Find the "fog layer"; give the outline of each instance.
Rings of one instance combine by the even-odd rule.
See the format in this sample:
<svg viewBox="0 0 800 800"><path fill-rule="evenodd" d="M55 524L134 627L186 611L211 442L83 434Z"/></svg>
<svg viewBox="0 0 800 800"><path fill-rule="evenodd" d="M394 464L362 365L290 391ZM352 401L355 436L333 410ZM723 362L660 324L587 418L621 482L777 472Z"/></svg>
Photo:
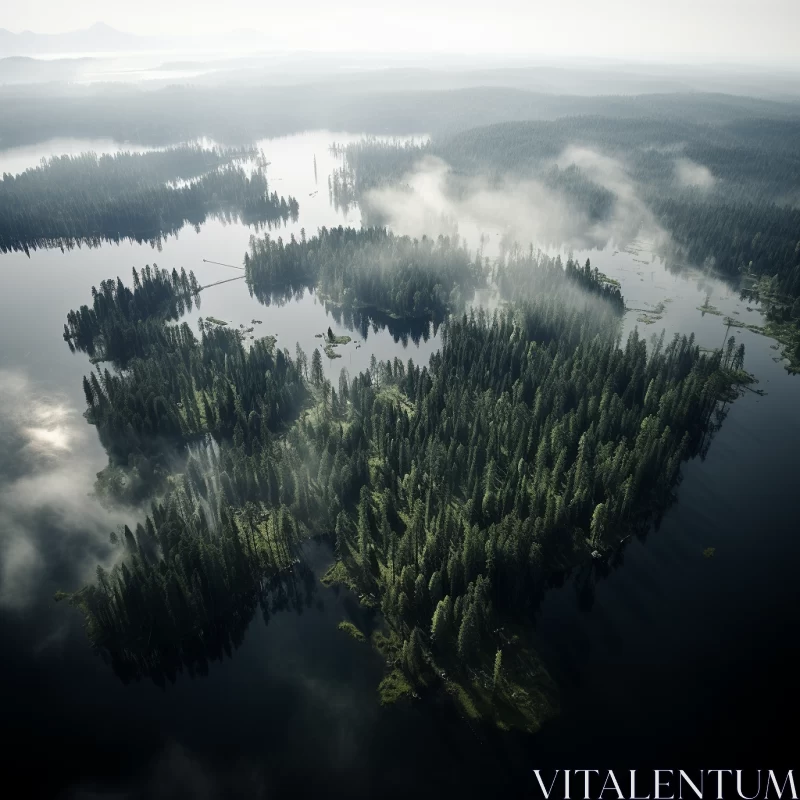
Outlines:
<svg viewBox="0 0 800 800"><path fill-rule="evenodd" d="M473 248L484 242L484 255L496 255L499 242L512 242L546 248L559 247L578 249L602 248L613 242L621 245L643 234L658 244L666 243L668 237L647 207L621 162L586 147L567 147L554 164L562 170L576 165L589 180L614 194L610 212L599 218L590 214L576 198L537 179L519 179L507 174L499 179L486 176L469 177L457 176L446 162L436 157L425 156L398 185L370 190L364 198L364 206L373 221L387 224L397 232L417 237L459 234Z"/></svg>

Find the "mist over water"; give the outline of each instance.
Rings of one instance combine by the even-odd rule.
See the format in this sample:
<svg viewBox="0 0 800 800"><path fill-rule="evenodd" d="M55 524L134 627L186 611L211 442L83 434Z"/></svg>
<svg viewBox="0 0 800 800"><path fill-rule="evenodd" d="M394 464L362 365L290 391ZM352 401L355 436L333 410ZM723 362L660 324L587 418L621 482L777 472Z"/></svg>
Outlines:
<svg viewBox="0 0 800 800"><path fill-rule="evenodd" d="M643 235L660 250L669 246L669 236L655 220L620 161L588 148L572 146L567 148L553 163L563 170L575 165L595 183L613 194L611 212L596 220L570 196L540 180L517 178L508 174L498 177L457 175L441 157L425 156L397 185L370 190L365 195L364 204L369 214L386 223L395 231L415 237L459 234L473 250L480 247L486 256L496 257L502 248L515 244L544 249L563 248L579 250L604 248L613 242L624 244Z"/></svg>

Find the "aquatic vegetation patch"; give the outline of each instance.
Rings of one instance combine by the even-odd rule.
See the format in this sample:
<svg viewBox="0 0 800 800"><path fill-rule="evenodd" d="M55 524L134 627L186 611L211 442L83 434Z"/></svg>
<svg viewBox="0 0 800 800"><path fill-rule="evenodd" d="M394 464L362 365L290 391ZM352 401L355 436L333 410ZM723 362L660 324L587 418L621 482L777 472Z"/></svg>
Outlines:
<svg viewBox="0 0 800 800"><path fill-rule="evenodd" d="M346 335L327 335L324 337L330 345L346 345L352 341L350 336Z"/></svg>
<svg viewBox="0 0 800 800"><path fill-rule="evenodd" d="M414 690L400 669L396 668L390 671L381 681L378 687L379 698L382 705L390 705L408 697L412 696Z"/></svg>
<svg viewBox="0 0 800 800"><path fill-rule="evenodd" d="M341 621L338 626L338 629L343 631L349 635L352 638L360 642L366 642L366 637L351 621Z"/></svg>
<svg viewBox="0 0 800 800"><path fill-rule="evenodd" d="M620 288L621 286L620 282L616 279L612 278L601 272L599 272L598 275L600 281L606 284Z"/></svg>
<svg viewBox="0 0 800 800"><path fill-rule="evenodd" d="M357 592L357 586L351 579L342 561L336 560L320 579L320 582L325 586L330 588L339 585L343 586Z"/></svg>

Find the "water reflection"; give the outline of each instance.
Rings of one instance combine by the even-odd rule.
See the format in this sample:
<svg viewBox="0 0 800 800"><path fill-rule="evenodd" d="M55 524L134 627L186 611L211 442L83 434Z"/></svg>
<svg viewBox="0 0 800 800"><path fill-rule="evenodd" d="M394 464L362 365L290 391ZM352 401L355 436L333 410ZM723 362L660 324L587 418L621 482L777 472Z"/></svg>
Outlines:
<svg viewBox="0 0 800 800"><path fill-rule="evenodd" d="M208 676L211 662L221 662L226 658L231 658L244 641L246 631L259 609L264 624L268 625L272 616L286 611L301 615L313 606L318 606L319 577L305 559L309 546L300 549L298 561L289 569L256 585L250 593L236 597L224 617L198 630L192 638L164 645L156 651L149 650L146 658L127 653L100 651L105 661L110 663L116 675L125 683L147 677L162 688L168 682L173 684L184 671L189 678Z"/></svg>
<svg viewBox="0 0 800 800"><path fill-rule="evenodd" d="M368 340L370 332L377 334L385 329L395 342L407 347L410 340L417 348L421 342L426 343L437 335L439 327L445 319L444 315L436 315L431 318L397 318L376 309L345 309L325 301L325 307L337 324L341 325L350 330L359 332L364 340Z"/></svg>
<svg viewBox="0 0 800 800"><path fill-rule="evenodd" d="M22 372L0 369L0 607L20 612L38 606L56 590L90 579L98 562L106 562L110 555L108 532L122 522L123 514L103 507L90 495L93 482L91 441L93 432L64 396L44 392Z"/></svg>
<svg viewBox="0 0 800 800"><path fill-rule="evenodd" d="M186 227L192 228L197 235L201 232L201 226L210 220L218 221L226 225L239 225L249 227L255 234L284 229L291 223L296 223L299 217L298 212L293 208L284 212L259 211L245 212L229 210L190 213L182 222L154 229L111 233L88 237L76 237L39 238L22 241L8 241L0 237L0 253L23 252L29 257L38 250L58 249L63 253L84 247L88 249L97 249L109 244L133 243L140 245L147 245L161 253L169 238L177 238L179 233Z"/></svg>
<svg viewBox="0 0 800 800"><path fill-rule="evenodd" d="M364 342L368 340L371 333L376 335L384 331L388 332L395 344L400 344L406 349L411 342L417 347L437 336L439 327L445 320L445 315L434 315L430 317L406 318L398 318L377 309L359 308L346 308L339 306L316 294L313 285L300 284L278 289L265 290L257 286L248 286L250 296L255 298L265 307L280 308L301 302L306 297L317 297L324 308L337 325L349 331L360 334Z"/></svg>

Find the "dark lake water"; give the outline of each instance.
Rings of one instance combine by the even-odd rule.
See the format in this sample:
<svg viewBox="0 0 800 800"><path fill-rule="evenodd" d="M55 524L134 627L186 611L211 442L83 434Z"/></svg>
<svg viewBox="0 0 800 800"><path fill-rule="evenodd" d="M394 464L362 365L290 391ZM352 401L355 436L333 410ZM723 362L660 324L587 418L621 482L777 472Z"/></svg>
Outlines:
<svg viewBox="0 0 800 800"><path fill-rule="evenodd" d="M382 709L375 690L383 671L381 656L336 630L339 621L350 618L368 630L374 623L348 592L326 589L316 580L333 558L324 540L308 543L305 557L313 578L298 577L267 600L268 618L258 608L238 648L202 675L183 674L164 688L147 681L124 684L88 646L77 613L52 601L53 591L78 587L108 555L108 532L132 517L130 512L106 510L90 496L94 475L107 461L95 433L81 416L86 357L70 353L60 336L67 311L89 301L91 285L148 263L194 270L202 285L236 275L232 270L203 263L203 259L240 264L252 230L211 220L197 233L189 228L157 248L132 244L0 256L3 290L0 294L0 605L0 689L7 779L23 778L22 796L109 797L221 797L344 796L527 796L531 768L744 767L776 768L796 756L791 726L799 708L795 676L800 628L798 457L800 450L800 378L787 375L771 340L749 331L732 331L747 347L746 365L767 395L747 392L733 404L706 457L686 464L676 503L646 537L632 540L609 565L579 568L547 591L534 621L542 653L561 690L562 714L535 736L503 735L463 721L446 701L434 698ZM721 318L698 311L705 299L724 313L758 324L760 319L727 283L695 271L671 272L641 244L577 254L619 280L629 306L645 308L666 300L662 319L647 327L630 311L625 326L655 333L694 332L702 346L719 347L726 332ZM426 362L439 343L433 329L404 339L377 324L352 331L311 294L281 306L258 304L240 280L206 290L197 316L213 315L235 325L261 319L256 334L278 334L278 344L293 353L296 341L309 353L318 343L313 334L328 328L357 337L326 370L364 370L371 356ZM299 198L300 219L279 234L361 222L357 210L346 217L329 204L326 179L336 162L326 148L346 135L318 132L263 142L273 189ZM35 163L42 154L112 146L99 142L51 145L0 159L0 172Z"/></svg>

